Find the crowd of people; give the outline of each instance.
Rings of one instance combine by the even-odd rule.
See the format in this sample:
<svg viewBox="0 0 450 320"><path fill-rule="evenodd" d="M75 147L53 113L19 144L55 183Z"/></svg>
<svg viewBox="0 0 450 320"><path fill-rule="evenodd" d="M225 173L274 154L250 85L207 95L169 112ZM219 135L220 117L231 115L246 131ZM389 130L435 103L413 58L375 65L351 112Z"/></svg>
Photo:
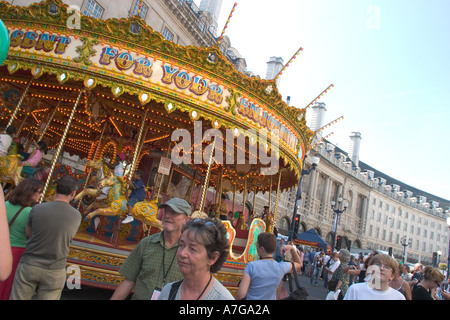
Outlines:
<svg viewBox="0 0 450 320"><path fill-rule="evenodd" d="M344 249L327 255L323 249L306 252L291 242L285 243L270 232L263 232L257 236L256 247L259 259L248 263L244 271L235 297L213 276L221 269L229 254L229 243L224 225L219 218L195 219L190 203L176 196L158 206L161 211L162 232L145 237L136 245L119 270L124 279L111 296L111 300L245 300L274 300L289 299L289 293L282 284L293 272L308 276L310 286L322 285L329 291L326 300L450 300L448 283L443 287L445 278L439 270L428 266L424 268L419 264L410 273L407 267L388 255L373 251L366 260L361 254L357 259ZM43 182L33 178L27 178L5 195L0 188L0 300L27 300L32 299L59 300L66 281L66 262L72 240L79 228L82 216L72 203L78 188L78 181L72 175L65 175L57 181L55 197L53 201L38 204L44 188ZM128 202L129 215L135 201L139 201L143 189L142 172L138 170L129 185L133 193ZM301 298L306 299L307 293Z"/></svg>
<svg viewBox="0 0 450 320"><path fill-rule="evenodd" d="M327 290L326 300L449 300L450 296L448 279L436 268L429 266L424 267L418 262L412 271L408 266L388 255L374 250L366 258L360 253L357 259L346 248L328 255L321 249L317 251L312 250L306 254L304 269L310 279L310 285L318 285L318 279L323 279L323 285Z"/></svg>

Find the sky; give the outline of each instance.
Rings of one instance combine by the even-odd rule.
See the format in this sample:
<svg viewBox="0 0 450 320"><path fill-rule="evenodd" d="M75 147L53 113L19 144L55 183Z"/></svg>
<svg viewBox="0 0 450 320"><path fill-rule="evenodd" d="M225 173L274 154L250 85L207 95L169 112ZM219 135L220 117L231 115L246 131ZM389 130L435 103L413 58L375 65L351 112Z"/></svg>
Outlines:
<svg viewBox="0 0 450 320"><path fill-rule="evenodd" d="M348 152L351 132L360 132L362 137L360 155L360 160L391 177L417 188L445 199L450 199L450 170L448 166L450 151L448 140L450 133L448 122L450 118L450 43L449 39L450 25L450 0L242 0L223 0L218 30L220 36L235 2L237 6L224 34L231 39L231 44L246 60L248 70L265 79L268 59L273 56L280 57L287 63L299 48L304 49L282 74L279 90L285 101L287 96L291 96L291 106L304 108L330 85L335 84L319 101L327 103L324 125L343 116L344 118L324 131L324 135L332 134L327 140ZM311 110L306 117L310 120Z"/></svg>

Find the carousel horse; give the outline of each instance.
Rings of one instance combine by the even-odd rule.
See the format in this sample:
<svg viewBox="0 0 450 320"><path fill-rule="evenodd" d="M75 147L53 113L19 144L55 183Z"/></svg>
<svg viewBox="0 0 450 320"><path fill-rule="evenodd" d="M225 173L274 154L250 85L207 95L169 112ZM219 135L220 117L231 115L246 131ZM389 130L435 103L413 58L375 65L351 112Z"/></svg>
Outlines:
<svg viewBox="0 0 450 320"><path fill-rule="evenodd" d="M114 176L112 170L110 170L106 164L104 164L102 160L88 160L86 163L86 167L93 168L91 169L97 170L94 181L91 183L96 187L88 187L83 189L74 199L78 201L83 200L84 197L87 197L95 199L101 195L101 188L102 190L101 184L103 179L108 178L112 179ZM86 211L91 209L93 207L89 206ZM100 203L95 204L98 205L104 201L100 201Z"/></svg>
<svg viewBox="0 0 450 320"><path fill-rule="evenodd" d="M98 160L88 160L86 163L86 167L89 168L96 170L95 181L92 183L96 184L100 183L101 180L108 177L113 177L114 175L113 171L108 167L106 163L105 163L100 159Z"/></svg>
<svg viewBox="0 0 450 320"><path fill-rule="evenodd" d="M112 178L105 178L100 183L101 187L111 186L106 201L101 204L97 204L98 208L94 211L88 213L86 217L90 219L96 215L109 216L121 216L128 212L127 205L126 206L127 201L125 195L127 183L125 182L124 178L115 176ZM154 200L137 202L133 208L132 213L133 217L142 222L149 228L154 227L162 230L162 223L157 219L158 211L158 207L157 205L158 199ZM88 208L87 208L86 212L92 208Z"/></svg>
<svg viewBox="0 0 450 320"><path fill-rule="evenodd" d="M102 179L99 184L99 189L107 187L110 187L107 197L103 203L99 205L98 201L95 202L88 207L86 211L90 210L92 208L97 208L97 209L87 214L86 218L90 219L96 215L107 216L121 216L128 212L126 204L127 202L125 195L127 183L125 181L122 177L113 176Z"/></svg>
<svg viewBox="0 0 450 320"><path fill-rule="evenodd" d="M0 156L0 181L5 184L8 183L13 184L11 185L16 186L24 179L21 175L22 169L22 165L19 165L20 155L16 154L5 156Z"/></svg>
<svg viewBox="0 0 450 320"><path fill-rule="evenodd" d="M157 219L158 213L158 199L154 199L156 200L137 202L134 206L132 212L132 216L136 219L144 223L148 228L155 227L162 230L162 223Z"/></svg>

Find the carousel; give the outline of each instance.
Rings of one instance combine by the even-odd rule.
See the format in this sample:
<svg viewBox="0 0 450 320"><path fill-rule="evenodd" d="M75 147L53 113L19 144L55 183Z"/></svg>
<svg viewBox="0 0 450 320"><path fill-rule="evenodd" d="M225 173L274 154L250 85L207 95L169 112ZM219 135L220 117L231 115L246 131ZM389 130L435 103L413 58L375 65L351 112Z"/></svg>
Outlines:
<svg viewBox="0 0 450 320"><path fill-rule="evenodd" d="M114 289L122 279L117 271L129 253L142 237L161 230L157 205L173 197L183 198L190 203L196 216L220 216L229 232L230 246L229 258L217 277L234 293L246 263L257 258L255 243L258 234L267 230L272 232L276 222L279 195L282 191L297 187L306 153L310 150L314 133L306 127L305 110L289 106L282 100L274 80L264 80L239 73L217 47L184 47L164 39L162 35L152 30L140 17L100 20L82 16L80 28L69 28L66 23L70 17L67 5L58 0L48 0L25 7L13 6L5 2L0 2L0 17L9 32L9 53L1 66L0 87L0 122L3 133L10 125L16 128L15 142L28 154L38 142L45 141L49 151L40 164L25 174L17 153L2 158L0 181L13 187L25 177L31 175L45 182L45 193L40 201L52 201L55 181L63 174L72 174L79 179L79 193L74 204L83 216L83 221L71 247L68 264L79 266L82 284ZM148 198L132 207L133 222L126 224L121 223L127 212L125 204L130 191L126 182L139 169L143 174ZM269 215L262 217L255 211L256 194L268 194ZM64 156L79 159L80 170L63 163ZM118 160L123 166L123 176L115 174L113 165ZM105 199L98 199L103 188L109 189ZM272 199L273 190L278 195Z"/></svg>

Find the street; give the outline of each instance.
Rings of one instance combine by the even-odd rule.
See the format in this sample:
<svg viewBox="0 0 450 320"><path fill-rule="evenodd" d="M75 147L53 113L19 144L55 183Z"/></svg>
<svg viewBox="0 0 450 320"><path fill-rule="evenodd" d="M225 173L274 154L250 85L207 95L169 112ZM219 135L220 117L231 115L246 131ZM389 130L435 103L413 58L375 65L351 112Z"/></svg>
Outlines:
<svg viewBox="0 0 450 320"><path fill-rule="evenodd" d="M83 286L81 289L76 289L70 290L66 288L63 291L61 298L61 300L109 300L113 293L112 290ZM319 286L313 286L309 284L310 278L304 275L300 275L299 278L301 286L305 287L309 294L307 300L325 300L327 293L327 289L323 287L323 280L319 280ZM288 283L286 280L284 283L286 289L288 289Z"/></svg>

